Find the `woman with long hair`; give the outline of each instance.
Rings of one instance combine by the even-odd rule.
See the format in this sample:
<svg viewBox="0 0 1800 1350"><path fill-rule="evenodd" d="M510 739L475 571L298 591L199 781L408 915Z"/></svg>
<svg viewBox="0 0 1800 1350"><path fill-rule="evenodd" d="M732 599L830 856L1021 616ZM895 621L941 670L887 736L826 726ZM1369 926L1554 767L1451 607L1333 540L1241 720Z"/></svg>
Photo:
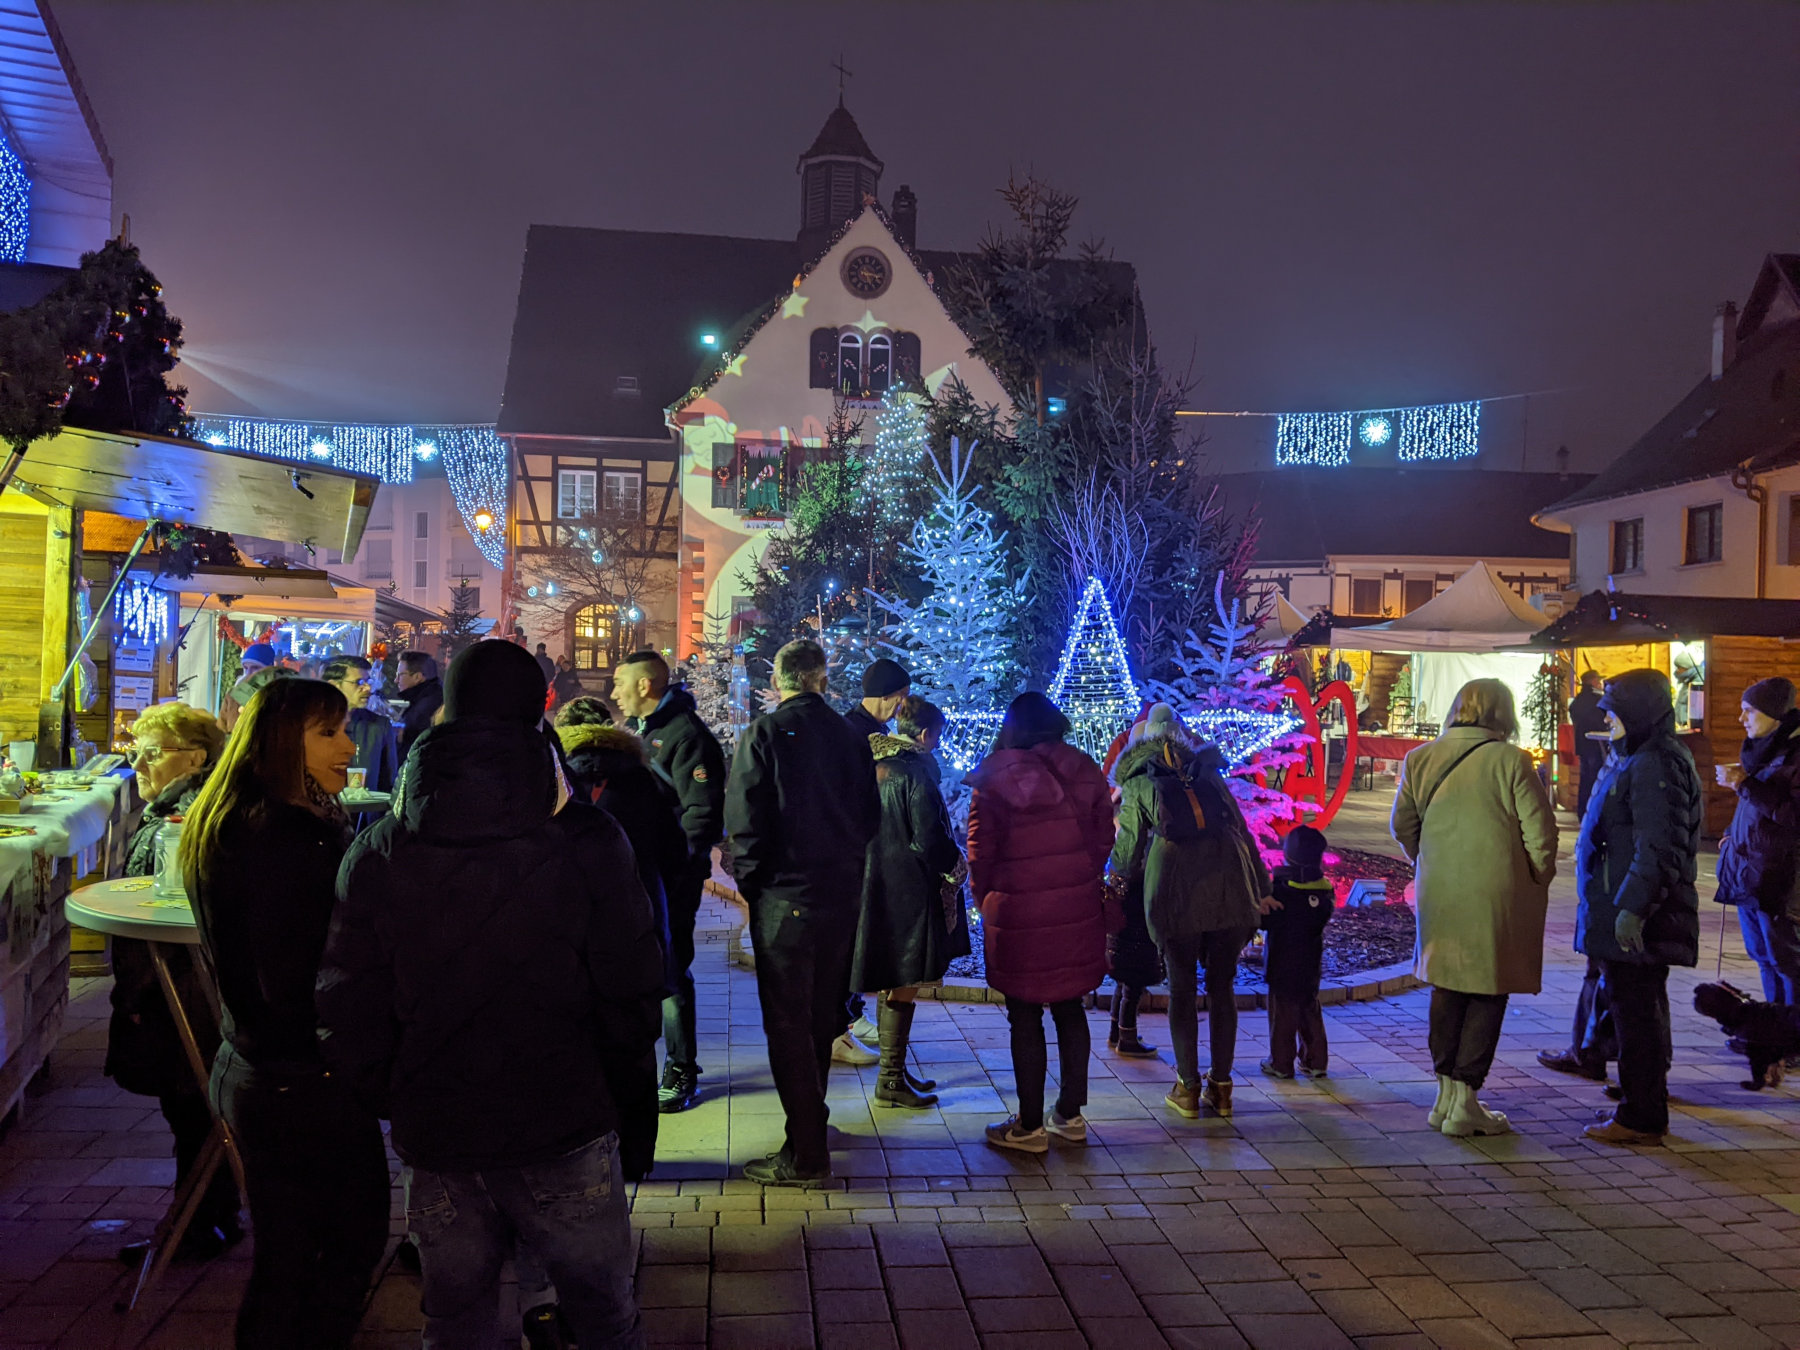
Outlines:
<svg viewBox="0 0 1800 1350"><path fill-rule="evenodd" d="M1476 679L1465 684L1453 700L1442 734L1409 753L1404 761L1391 816L1391 833L1416 867L1416 975L1432 987L1428 1037L1439 1089L1427 1125L1453 1136L1501 1134L1511 1130L1505 1114L1489 1110L1477 1097L1497 1049L1509 994L1540 992L1548 886L1555 873L1558 832L1553 806L1528 752L1514 744L1519 727L1512 691L1498 679Z"/></svg>
<svg viewBox="0 0 1800 1350"><path fill-rule="evenodd" d="M973 772L968 838L969 873L982 920L987 983L1005 996L1019 1106L1018 1115L987 1127L987 1142L999 1148L1032 1153L1046 1153L1049 1133L1071 1143L1086 1143L1085 1107L1090 1035L1081 999L1107 975L1102 874L1113 846L1114 826L1109 784L1100 766L1064 739L1072 727L1060 710L1041 692L1020 694L1008 708L997 747ZM1044 1113L1047 1049L1042 1014L1049 1007L1059 1043L1060 1089L1055 1111Z"/></svg>
<svg viewBox="0 0 1800 1350"><path fill-rule="evenodd" d="M348 701L332 684L295 678L269 683L250 699L217 766L186 817L179 856L201 938L219 979L223 1040L214 1063L210 1091L243 1157L254 1238L253 1268L236 1323L239 1350L329 1350L351 1344L370 1279L387 1241L390 1177L378 1121L326 1069L318 1041L314 991L334 904L337 873L349 839L349 822L338 802L356 746L347 732Z"/></svg>

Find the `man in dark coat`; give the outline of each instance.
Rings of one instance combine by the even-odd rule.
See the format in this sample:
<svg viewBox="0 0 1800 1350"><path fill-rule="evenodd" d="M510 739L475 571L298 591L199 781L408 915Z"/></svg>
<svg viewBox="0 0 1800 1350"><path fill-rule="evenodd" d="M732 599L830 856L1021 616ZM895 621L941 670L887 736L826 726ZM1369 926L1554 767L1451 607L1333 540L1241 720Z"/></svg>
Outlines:
<svg viewBox="0 0 1800 1350"><path fill-rule="evenodd" d="M745 1167L745 1177L765 1185L812 1186L830 1178L825 1092L833 1043L849 1022L845 1000L862 893L867 845L878 829L880 810L869 743L825 702L826 658L818 643L803 638L776 653L774 682L780 706L755 720L738 741L728 786L725 815L735 877L748 906L759 993L772 1076L786 1116L787 1142L780 1151Z"/></svg>
<svg viewBox="0 0 1800 1350"><path fill-rule="evenodd" d="M547 654L546 643L540 641L536 646L534 657L545 678L547 689L553 681L556 673L556 662Z"/></svg>
<svg viewBox="0 0 1800 1350"><path fill-rule="evenodd" d="M1742 695L1740 718L1746 732L1738 765L1717 765L1718 783L1734 790L1739 800L1720 849L1717 900L1737 906L1746 950L1759 967L1766 1002L1789 1006L1800 1005L1800 711L1796 710L1794 684L1777 676L1751 684Z"/></svg>
<svg viewBox="0 0 1800 1350"><path fill-rule="evenodd" d="M399 656L396 680L396 693L390 701L402 703L404 707L397 753L399 762L404 763L413 744L431 725L436 714L445 702L436 659L427 653L419 651L406 651Z"/></svg>
<svg viewBox="0 0 1800 1350"><path fill-rule="evenodd" d="M391 792L398 775L398 740L391 722L367 709L372 689L372 664L367 658L353 655L341 655L332 659L322 671L321 678L343 692L350 707L348 731L357 748L351 766L366 770L365 788L371 792Z"/></svg>
<svg viewBox="0 0 1800 1350"><path fill-rule="evenodd" d="M688 862L667 893L674 988L664 1005L663 1028L665 1065L659 1091L659 1108L667 1114L685 1110L698 1100L697 1035L695 989L691 971L698 909L712 868L712 850L722 837L726 771L722 749L685 688L670 686L670 669L660 654L648 649L630 654L615 670L612 692L614 703L633 722L654 767L671 786L679 801L680 823L687 842Z"/></svg>
<svg viewBox="0 0 1800 1350"><path fill-rule="evenodd" d="M1608 747L1605 741L1593 737L1606 735L1607 719L1600 707L1603 680L1597 671L1590 670L1582 673L1580 690L1571 701L1569 710L1579 769L1577 817L1585 816L1588 802L1605 763Z"/></svg>
<svg viewBox="0 0 1800 1350"><path fill-rule="evenodd" d="M409 1230L421 1251L427 1343L493 1345L498 1335L499 1271L516 1238L545 1266L581 1345L631 1344L638 1331L625 1182L646 1173L654 1143L654 1044L665 971L655 918L622 831L603 811L572 798L541 720L546 686L529 652L508 642L481 642L458 655L446 680L445 722L420 736L392 813L359 837L346 857L316 998L325 1057L358 1097L392 1122L392 1141L403 1162ZM580 1203L546 1204L546 1196L576 1197Z"/></svg>
<svg viewBox="0 0 1800 1350"><path fill-rule="evenodd" d="M1676 738L1671 681L1659 671L1640 668L1609 679L1601 702L1617 744L1583 824L1576 857L1578 899L1576 949L1601 962L1618 1042L1620 1101L1612 1119L1586 1127L1587 1136L1608 1143L1659 1144L1668 1127L1667 1077L1670 1039L1667 981L1670 966L1695 966L1698 955L1697 855L1702 821L1701 789L1690 753Z"/></svg>

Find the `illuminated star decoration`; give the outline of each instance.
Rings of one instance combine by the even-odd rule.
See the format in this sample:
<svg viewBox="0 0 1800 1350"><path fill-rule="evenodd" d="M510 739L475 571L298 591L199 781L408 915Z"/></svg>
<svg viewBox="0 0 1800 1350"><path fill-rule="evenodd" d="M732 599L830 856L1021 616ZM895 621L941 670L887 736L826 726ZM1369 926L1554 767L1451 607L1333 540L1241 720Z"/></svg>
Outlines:
<svg viewBox="0 0 1800 1350"><path fill-rule="evenodd" d="M128 580L121 585L114 598L113 612L115 641L154 647L167 639L171 628L169 594L147 582Z"/></svg>
<svg viewBox="0 0 1800 1350"><path fill-rule="evenodd" d="M742 376L743 368L746 358L744 353L740 352L722 364L721 370L723 375Z"/></svg>
<svg viewBox="0 0 1800 1350"><path fill-rule="evenodd" d="M802 295L798 291L794 291L784 298L781 312L783 318L794 317L804 317L805 309L810 297Z"/></svg>
<svg viewBox="0 0 1800 1350"><path fill-rule="evenodd" d="M1315 412L1284 414L1277 416L1276 463L1280 466L1338 467L1350 464L1353 441L1372 449L1395 443L1397 457L1402 461L1455 460L1475 456L1479 450L1480 401L1467 401L1367 412Z"/></svg>
<svg viewBox="0 0 1800 1350"><path fill-rule="evenodd" d="M866 308L864 316L854 322L853 326L867 334L877 329L886 327L885 323L873 316L871 309Z"/></svg>

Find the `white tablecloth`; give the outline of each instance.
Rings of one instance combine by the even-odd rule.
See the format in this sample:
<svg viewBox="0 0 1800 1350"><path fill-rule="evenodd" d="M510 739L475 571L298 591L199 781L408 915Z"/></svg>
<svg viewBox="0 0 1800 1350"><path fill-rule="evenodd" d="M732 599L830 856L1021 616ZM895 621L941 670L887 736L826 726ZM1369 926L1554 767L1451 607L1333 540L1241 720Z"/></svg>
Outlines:
<svg viewBox="0 0 1800 1350"><path fill-rule="evenodd" d="M0 815L0 825L18 825L34 828L35 835L0 839L0 893L28 868L33 854L67 859L95 846L103 839L117 799L129 780L115 777L100 777L90 789L54 788L48 794L62 800L31 800L20 814Z"/></svg>

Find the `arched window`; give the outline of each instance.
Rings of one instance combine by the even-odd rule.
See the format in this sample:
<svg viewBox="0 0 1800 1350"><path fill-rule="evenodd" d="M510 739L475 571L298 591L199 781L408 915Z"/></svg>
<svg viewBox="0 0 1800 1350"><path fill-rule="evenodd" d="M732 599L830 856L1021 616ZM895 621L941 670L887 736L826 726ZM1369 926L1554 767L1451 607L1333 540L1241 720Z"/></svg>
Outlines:
<svg viewBox="0 0 1800 1350"><path fill-rule="evenodd" d="M867 346L867 365L866 380L863 387L872 394L886 391L893 379L893 340L888 334L876 333L869 338Z"/></svg>
<svg viewBox="0 0 1800 1350"><path fill-rule="evenodd" d="M577 611L573 619L572 660L576 671L587 672L610 668L616 662L619 644L618 606L611 604L593 604Z"/></svg>
<svg viewBox="0 0 1800 1350"><path fill-rule="evenodd" d="M863 347L861 335L855 332L847 332L840 335L838 342L839 366L837 387L841 390L852 394L859 393L863 387L862 357Z"/></svg>

